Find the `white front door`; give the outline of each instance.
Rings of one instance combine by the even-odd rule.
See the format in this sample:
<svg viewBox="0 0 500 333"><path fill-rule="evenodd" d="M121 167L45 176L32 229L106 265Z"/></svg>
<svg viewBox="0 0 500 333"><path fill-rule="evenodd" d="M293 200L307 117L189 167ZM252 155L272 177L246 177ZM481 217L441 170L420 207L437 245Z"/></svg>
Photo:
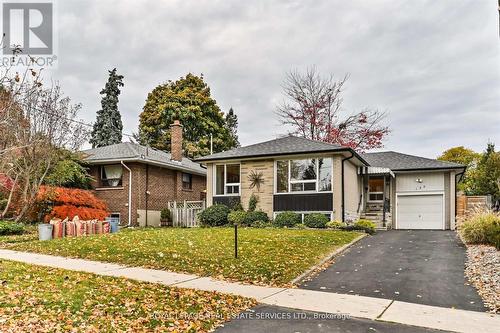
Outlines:
<svg viewBox="0 0 500 333"><path fill-rule="evenodd" d="M444 202L442 194L420 194L416 195L397 195L397 218L396 223L397 229L444 229Z"/></svg>

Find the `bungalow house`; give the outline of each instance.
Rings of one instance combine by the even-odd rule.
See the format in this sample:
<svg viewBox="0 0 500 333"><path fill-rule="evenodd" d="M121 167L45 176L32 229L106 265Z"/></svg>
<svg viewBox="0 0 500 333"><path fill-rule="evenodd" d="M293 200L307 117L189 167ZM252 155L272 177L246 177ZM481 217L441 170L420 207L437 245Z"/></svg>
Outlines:
<svg viewBox="0 0 500 333"><path fill-rule="evenodd" d="M121 143L93 149L85 150L85 160L90 166L89 172L94 179L93 186L97 197L105 201L111 211L111 217L120 219L121 225L159 226L160 222L160 213L162 209L167 208L168 201L197 201L205 199L206 169L182 155L182 125L176 120L171 127L172 134L171 153L168 153L134 143Z"/></svg>
<svg viewBox="0 0 500 333"><path fill-rule="evenodd" d="M282 211L293 211L302 215L314 212L322 213L333 219L349 222L362 218L373 220L379 228L412 229L454 229L455 223L456 181L465 169L462 165L394 152L386 152L361 154L350 148L292 136L277 139L206 156L195 160L207 166L207 205L218 204L229 204L239 200L245 208L252 193L259 197L258 208L267 213L271 218ZM255 187L257 178L259 186Z"/></svg>

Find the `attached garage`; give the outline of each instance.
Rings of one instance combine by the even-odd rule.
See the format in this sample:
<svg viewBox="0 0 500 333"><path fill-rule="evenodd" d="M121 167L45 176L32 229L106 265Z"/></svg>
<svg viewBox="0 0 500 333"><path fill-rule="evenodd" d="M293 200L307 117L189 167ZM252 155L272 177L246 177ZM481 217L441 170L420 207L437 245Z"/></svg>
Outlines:
<svg viewBox="0 0 500 333"><path fill-rule="evenodd" d="M465 170L465 166L458 164L390 151L388 152L375 152L362 155L369 164L369 168L361 173L365 178L374 176L368 169L390 169L392 177L388 188L386 182L384 187L386 195L378 205L369 203L371 191L369 179L364 182L366 202L366 210L372 213L365 215L374 220L372 211L378 207L382 207L385 211L380 222L381 227L387 226L396 229L429 229L442 230L455 229L456 182L460 180L462 175Z"/></svg>
<svg viewBox="0 0 500 333"><path fill-rule="evenodd" d="M443 172L414 172L412 173L401 173L396 175L396 193L395 228L400 229L430 229L441 230L446 229L446 210L449 205L446 205L447 194L450 176Z"/></svg>
<svg viewBox="0 0 500 333"><path fill-rule="evenodd" d="M411 195L398 194L397 197L397 229L444 229L445 225L444 221L445 217L445 209L444 194L427 194L423 195L419 194Z"/></svg>

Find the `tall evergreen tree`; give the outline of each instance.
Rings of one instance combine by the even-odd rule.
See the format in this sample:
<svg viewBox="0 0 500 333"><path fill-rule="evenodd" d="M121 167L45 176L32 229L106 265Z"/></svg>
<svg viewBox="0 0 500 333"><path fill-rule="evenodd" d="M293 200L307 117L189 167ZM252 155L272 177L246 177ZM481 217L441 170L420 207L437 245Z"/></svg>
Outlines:
<svg viewBox="0 0 500 333"><path fill-rule="evenodd" d="M230 137L230 146L233 147L239 147L240 145L237 133L238 123L238 118L236 114L234 112L233 108L231 107L225 118L226 126L229 131Z"/></svg>
<svg viewBox="0 0 500 333"><path fill-rule="evenodd" d="M104 89L101 90L100 94L103 95L101 102L101 109L97 113L97 118L92 130L90 142L93 148L105 146L122 142L122 134L123 126L120 113L118 109L118 97L121 93L120 88L124 86L123 81L123 76L117 74L116 68L115 68L109 72L109 77Z"/></svg>

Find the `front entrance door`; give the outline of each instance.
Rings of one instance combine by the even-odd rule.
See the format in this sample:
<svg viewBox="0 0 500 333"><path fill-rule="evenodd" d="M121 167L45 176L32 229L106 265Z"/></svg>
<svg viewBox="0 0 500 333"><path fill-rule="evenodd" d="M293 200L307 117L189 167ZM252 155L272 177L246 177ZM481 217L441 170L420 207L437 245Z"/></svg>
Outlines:
<svg viewBox="0 0 500 333"><path fill-rule="evenodd" d="M378 202L382 203L384 199L384 177L380 177L376 176L378 177L369 177L368 182L368 202Z"/></svg>

